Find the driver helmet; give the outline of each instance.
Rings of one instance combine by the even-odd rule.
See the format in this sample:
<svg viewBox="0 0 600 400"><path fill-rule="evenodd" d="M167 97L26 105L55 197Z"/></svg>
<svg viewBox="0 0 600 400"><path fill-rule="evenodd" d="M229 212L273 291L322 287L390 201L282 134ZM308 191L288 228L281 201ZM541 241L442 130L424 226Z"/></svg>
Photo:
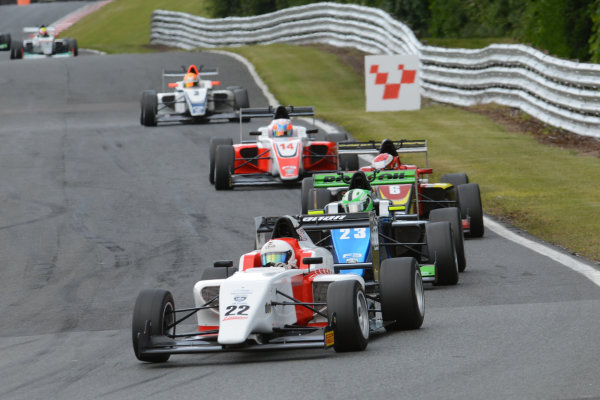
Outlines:
<svg viewBox="0 0 600 400"><path fill-rule="evenodd" d="M197 86L198 80L198 78L196 74L190 72L185 75L183 80L184 86L185 87L192 87Z"/></svg>
<svg viewBox="0 0 600 400"><path fill-rule="evenodd" d="M342 206L345 212L349 213L369 211L373 209L373 201L371 195L369 191L364 189L351 189L345 193L342 199Z"/></svg>
<svg viewBox="0 0 600 400"><path fill-rule="evenodd" d="M391 169L393 168L393 164L394 156L390 154L386 153L382 153L380 154L374 158L371 165L375 169L381 170L386 169Z"/></svg>
<svg viewBox="0 0 600 400"><path fill-rule="evenodd" d="M47 28L45 26L41 26L39 30L39 35L42 36L47 36L48 34Z"/></svg>
<svg viewBox="0 0 600 400"><path fill-rule="evenodd" d="M277 119L272 122L271 126L272 136L275 137L291 137L293 134L293 127L290 119Z"/></svg>
<svg viewBox="0 0 600 400"><path fill-rule="evenodd" d="M264 244L260 251L262 266L284 266L290 268L296 268L296 260L294 255L294 251L291 245L283 240L273 239Z"/></svg>

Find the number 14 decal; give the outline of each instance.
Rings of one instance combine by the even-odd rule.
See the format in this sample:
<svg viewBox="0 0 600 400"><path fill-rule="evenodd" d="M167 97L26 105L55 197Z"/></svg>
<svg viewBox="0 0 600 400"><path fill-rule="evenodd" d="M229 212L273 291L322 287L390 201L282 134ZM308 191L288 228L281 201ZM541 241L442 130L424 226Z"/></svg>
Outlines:
<svg viewBox="0 0 600 400"><path fill-rule="evenodd" d="M350 239L350 237L351 231L355 231L352 237L358 239L367 237L366 236L366 228L353 228L351 229L341 229L339 230L343 233L342 234L339 239Z"/></svg>
<svg viewBox="0 0 600 400"><path fill-rule="evenodd" d="M295 147L293 142L289 142L288 144L284 143L280 143L279 146L280 146L282 150L289 149L293 150Z"/></svg>

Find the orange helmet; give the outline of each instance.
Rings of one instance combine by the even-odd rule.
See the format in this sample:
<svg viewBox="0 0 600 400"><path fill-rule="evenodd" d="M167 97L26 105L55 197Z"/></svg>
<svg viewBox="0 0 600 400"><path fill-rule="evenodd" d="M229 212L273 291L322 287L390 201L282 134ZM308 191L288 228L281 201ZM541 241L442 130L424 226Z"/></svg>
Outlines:
<svg viewBox="0 0 600 400"><path fill-rule="evenodd" d="M189 72L184 76L183 83L184 87L192 87L197 86L198 82L198 78L196 74L194 73Z"/></svg>

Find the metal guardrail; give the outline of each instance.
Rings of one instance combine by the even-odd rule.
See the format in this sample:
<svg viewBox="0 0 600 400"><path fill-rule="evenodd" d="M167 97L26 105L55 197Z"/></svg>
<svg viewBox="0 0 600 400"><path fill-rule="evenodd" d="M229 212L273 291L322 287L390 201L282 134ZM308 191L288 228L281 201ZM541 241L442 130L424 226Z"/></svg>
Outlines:
<svg viewBox="0 0 600 400"><path fill-rule="evenodd" d="M325 2L290 8L254 17L230 17L222 19L209 19L179 12L155 10L152 17L151 43L160 44L187 49L237 46L285 42L298 44L323 43L340 47L352 47L370 54L419 54L421 66L419 81L423 96L441 102L464 106L492 102L517 108L548 124L582 135L600 137L600 65L575 62L552 57L525 45L492 45L478 50L441 48L423 45L408 27L380 9L355 5Z"/></svg>

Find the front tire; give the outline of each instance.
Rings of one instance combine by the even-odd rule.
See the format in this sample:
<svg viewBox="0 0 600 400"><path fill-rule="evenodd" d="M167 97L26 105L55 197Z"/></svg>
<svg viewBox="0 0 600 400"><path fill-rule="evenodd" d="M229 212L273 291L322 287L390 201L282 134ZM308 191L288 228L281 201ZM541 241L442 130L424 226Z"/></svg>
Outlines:
<svg viewBox="0 0 600 400"><path fill-rule="evenodd" d="M232 189L232 181L231 176L233 172L235 159L235 154L233 146L229 145L220 145L216 147L215 162L215 186L216 190L227 190Z"/></svg>
<svg viewBox="0 0 600 400"><path fill-rule="evenodd" d="M233 140L230 138L211 138L209 145L209 180L211 184L215 184L215 176L214 178L215 170L215 166L216 150L217 146L222 145L233 145Z"/></svg>
<svg viewBox="0 0 600 400"><path fill-rule="evenodd" d="M328 286L327 295L327 302L328 314L330 321L335 316L334 339L334 348L336 352L362 351L367 347L370 331L368 310L364 291L360 283L355 280L345 280L333 282Z"/></svg>
<svg viewBox="0 0 600 400"><path fill-rule="evenodd" d="M140 292L135 303L132 321L132 340L134 352L137 358L141 361L157 363L166 362L170 356L169 354L150 355L141 355L138 350L138 334L144 332L145 326L147 320L151 320L152 331L152 335L169 336L175 335L175 327L170 327L175 321L175 306L172 294L168 290L148 289Z"/></svg>
<svg viewBox="0 0 600 400"><path fill-rule="evenodd" d="M414 329L420 328L424 320L425 308L423 285L420 270L415 259L411 257L385 259L381 264L380 271L380 294L382 315L383 321L395 321L385 327L387 331Z"/></svg>
<svg viewBox="0 0 600 400"><path fill-rule="evenodd" d="M449 173L451 174L446 174L442 175L441 180L441 182L445 183L449 183L456 187L459 185L468 183L469 182L468 177L465 173Z"/></svg>
<svg viewBox="0 0 600 400"><path fill-rule="evenodd" d="M340 154L339 157L339 169L343 171L357 171L359 168L359 164L358 155L356 154Z"/></svg>
<svg viewBox="0 0 600 400"><path fill-rule="evenodd" d="M156 126L157 124L156 118L157 110L157 95L156 91L151 90L143 91L141 99L141 112L140 121L143 126Z"/></svg>

